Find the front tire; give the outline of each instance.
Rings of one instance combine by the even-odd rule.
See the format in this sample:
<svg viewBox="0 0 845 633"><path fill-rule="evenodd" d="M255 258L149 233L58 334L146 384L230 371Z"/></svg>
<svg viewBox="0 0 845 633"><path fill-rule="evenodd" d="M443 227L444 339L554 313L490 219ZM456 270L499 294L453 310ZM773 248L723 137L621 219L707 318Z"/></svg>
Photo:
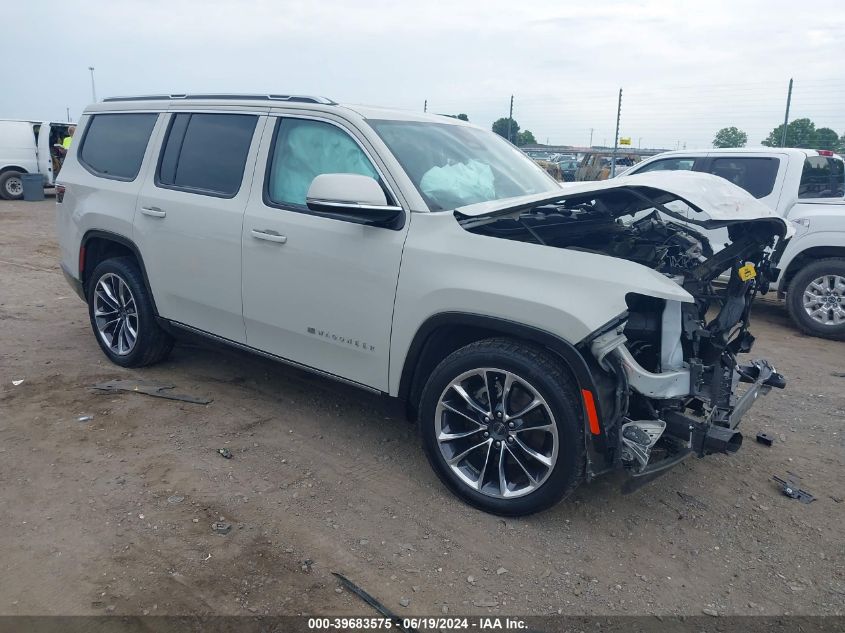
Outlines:
<svg viewBox="0 0 845 633"><path fill-rule="evenodd" d="M845 258L826 258L809 264L798 271L788 286L786 300L790 317L803 332L814 336L836 340L845 340Z"/></svg>
<svg viewBox="0 0 845 633"><path fill-rule="evenodd" d="M468 503L490 513L507 516L521 516L544 510L571 494L583 478L585 458L582 414L574 379L557 358L541 347L505 339L487 339L466 346L452 353L435 368L423 389L420 405L420 429L423 446L429 461L438 476L451 491Z"/></svg>
<svg viewBox="0 0 845 633"><path fill-rule="evenodd" d="M8 171L0 174L0 197L7 200L18 200L23 198L23 188L22 173L17 171Z"/></svg>
<svg viewBox="0 0 845 633"><path fill-rule="evenodd" d="M159 362L168 356L173 346L173 338L158 325L153 305L137 263L130 256L104 260L94 270L88 282L87 293L90 321L96 340L107 357L114 363L124 367L141 367Z"/></svg>

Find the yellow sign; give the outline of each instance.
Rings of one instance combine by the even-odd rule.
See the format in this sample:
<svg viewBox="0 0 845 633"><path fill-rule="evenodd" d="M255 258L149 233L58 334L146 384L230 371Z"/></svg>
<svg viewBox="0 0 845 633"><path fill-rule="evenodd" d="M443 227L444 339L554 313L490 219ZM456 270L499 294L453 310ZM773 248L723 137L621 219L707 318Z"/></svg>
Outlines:
<svg viewBox="0 0 845 633"><path fill-rule="evenodd" d="M631 138L629 137L620 137L619 142L620 145L631 145Z"/></svg>
<svg viewBox="0 0 845 633"><path fill-rule="evenodd" d="M757 273L755 267L753 263L748 263L737 270L739 278L743 281L748 281L755 278Z"/></svg>

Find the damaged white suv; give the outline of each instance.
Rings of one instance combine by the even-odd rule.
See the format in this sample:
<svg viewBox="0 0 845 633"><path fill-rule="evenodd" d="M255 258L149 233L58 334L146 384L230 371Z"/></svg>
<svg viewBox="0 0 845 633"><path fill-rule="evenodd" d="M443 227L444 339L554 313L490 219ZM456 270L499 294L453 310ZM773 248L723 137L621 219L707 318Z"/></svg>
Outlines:
<svg viewBox="0 0 845 633"><path fill-rule="evenodd" d="M562 188L522 153L495 134L450 118L340 105L322 98L276 95L177 95L110 99L85 110L57 187L57 216L64 273L88 305L93 334L105 354L118 365L137 368L166 358L179 331L191 331L402 400L420 428L423 446L436 473L451 490L471 504L496 514L521 515L544 509L569 494L582 480L625 468L632 486L648 480L690 455L735 451L742 442L737 423L758 396L785 381L766 361L740 362L737 357L750 351L749 313L755 293L765 291L790 232L785 221L738 187L708 174L659 172ZM689 226L726 227L733 242L715 255L705 237ZM731 276L726 288L712 283L727 270Z"/></svg>

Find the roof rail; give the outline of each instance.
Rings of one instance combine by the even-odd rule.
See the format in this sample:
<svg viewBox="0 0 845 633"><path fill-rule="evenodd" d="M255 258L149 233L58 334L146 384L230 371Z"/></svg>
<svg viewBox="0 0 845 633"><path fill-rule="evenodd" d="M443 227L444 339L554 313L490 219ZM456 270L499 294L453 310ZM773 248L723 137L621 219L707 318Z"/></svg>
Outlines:
<svg viewBox="0 0 845 633"><path fill-rule="evenodd" d="M303 103L314 103L328 105L338 105L332 100L324 97L299 95L265 94L239 94L217 93L198 93L196 94L173 94L151 95L125 96L109 97L102 100L104 102L149 101L172 100L251 100L280 101Z"/></svg>

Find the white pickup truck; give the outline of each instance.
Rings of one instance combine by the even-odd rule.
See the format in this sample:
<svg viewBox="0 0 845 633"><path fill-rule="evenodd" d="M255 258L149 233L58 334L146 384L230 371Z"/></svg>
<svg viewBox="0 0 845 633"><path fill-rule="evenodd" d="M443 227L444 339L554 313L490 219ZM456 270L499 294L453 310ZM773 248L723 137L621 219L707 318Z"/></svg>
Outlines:
<svg viewBox="0 0 845 633"><path fill-rule="evenodd" d="M785 297L789 313L796 325L805 333L831 339L845 340L845 165L842 158L830 151L786 148L742 148L666 152L650 158L626 172L625 176L661 170L688 170L706 172L720 176L746 190L781 216L796 223L797 233L786 245L778 264L780 272L773 284L780 298ZM728 241L725 229L704 232L716 252Z"/></svg>
<svg viewBox="0 0 845 633"><path fill-rule="evenodd" d="M56 175L61 167L62 157L55 147L67 136L72 123L46 122L30 120L8 120L0 119L0 199L18 199L23 196L22 175L28 173L42 173L46 187L54 184Z"/></svg>

